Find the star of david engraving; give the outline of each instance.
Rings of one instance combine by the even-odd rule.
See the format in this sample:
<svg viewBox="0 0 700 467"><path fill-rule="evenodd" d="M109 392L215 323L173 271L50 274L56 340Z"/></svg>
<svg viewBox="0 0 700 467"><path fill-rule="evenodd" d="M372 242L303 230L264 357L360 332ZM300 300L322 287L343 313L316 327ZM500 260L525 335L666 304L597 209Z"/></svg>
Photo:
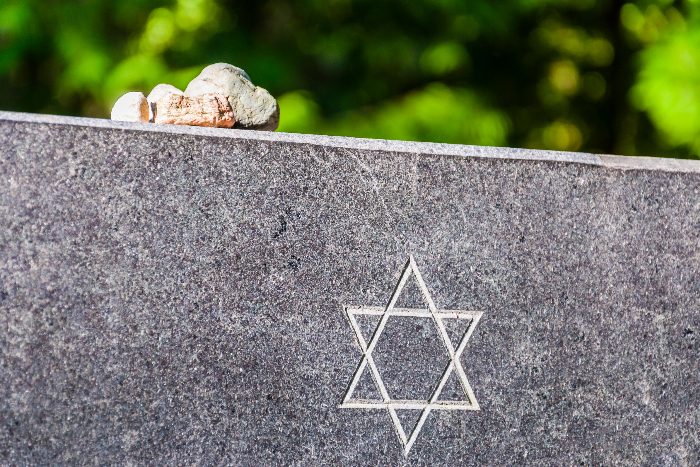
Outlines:
<svg viewBox="0 0 700 467"><path fill-rule="evenodd" d="M483 312L452 310L439 310L435 305L412 255L404 268L398 283L386 307L356 306L344 306L352 328L355 333L363 355L343 398L340 408L369 409L379 409L388 411L391 421L403 446L404 455L408 455L431 411L436 410L465 410L476 411L480 410L479 406L461 363L460 358ZM390 316L410 318L432 318L449 357L448 361L438 383L427 400L399 400L391 399L373 358L372 353L376 346ZM428 309L415 309L395 308L395 304L412 273L414 276ZM381 396L381 400L353 399L353 394L364 372L368 368ZM448 380L454 371L464 393L464 401L440 401L440 396ZM447 319L460 319L469 320L468 326L459 340L455 349L442 321ZM357 315L376 315L381 317L367 343L356 320ZM404 429L396 412L403 409L422 410L413 430L408 433Z"/></svg>

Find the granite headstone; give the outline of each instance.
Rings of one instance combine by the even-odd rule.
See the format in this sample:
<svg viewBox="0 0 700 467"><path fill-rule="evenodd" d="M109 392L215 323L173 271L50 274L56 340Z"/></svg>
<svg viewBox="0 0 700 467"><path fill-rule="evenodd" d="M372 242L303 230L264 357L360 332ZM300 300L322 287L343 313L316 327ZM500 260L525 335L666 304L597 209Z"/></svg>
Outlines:
<svg viewBox="0 0 700 467"><path fill-rule="evenodd" d="M700 162L185 127L0 112L0 465L688 465L700 465Z"/></svg>

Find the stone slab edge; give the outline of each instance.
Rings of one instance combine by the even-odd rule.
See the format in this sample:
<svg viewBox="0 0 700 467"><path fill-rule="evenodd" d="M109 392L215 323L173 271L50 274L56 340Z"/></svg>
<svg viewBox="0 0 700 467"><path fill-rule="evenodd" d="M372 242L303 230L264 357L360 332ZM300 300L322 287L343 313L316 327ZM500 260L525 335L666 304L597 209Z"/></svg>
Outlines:
<svg viewBox="0 0 700 467"><path fill-rule="evenodd" d="M654 170L672 172L700 173L700 160L687 160L664 158L600 155L585 153L509 148L436 143L413 142L317 135L226 129L146 123L119 122L106 119L101 119L0 111L0 121L61 125L124 130L145 131L169 134L296 143L342 148L395 152L501 159L530 160L587 164L616 169Z"/></svg>

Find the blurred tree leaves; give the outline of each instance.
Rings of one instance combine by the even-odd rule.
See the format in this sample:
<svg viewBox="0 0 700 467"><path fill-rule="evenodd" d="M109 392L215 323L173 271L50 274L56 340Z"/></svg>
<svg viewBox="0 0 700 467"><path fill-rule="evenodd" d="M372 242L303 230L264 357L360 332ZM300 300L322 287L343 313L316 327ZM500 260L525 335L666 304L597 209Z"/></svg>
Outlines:
<svg viewBox="0 0 700 467"><path fill-rule="evenodd" d="M669 9L666 16L654 5L649 6L644 14L631 4L624 6L629 8L623 16L625 25L641 43L652 43L639 55L641 66L636 85L632 89L631 96L633 102L638 109L646 111L657 129L663 134L665 142L671 146L688 146L693 154L700 154L700 28L689 28L680 14L674 9Z"/></svg>
<svg viewBox="0 0 700 467"><path fill-rule="evenodd" d="M281 122L280 131L299 132L312 128L323 134L342 136L350 134L359 137L502 146L506 144L511 124L506 114L483 104L472 90L446 87L443 83L432 83L423 89L413 91L395 100L384 101L380 104L347 112L338 118L325 119L321 116L319 107L308 92L289 92L280 97L279 104L289 115Z"/></svg>
<svg viewBox="0 0 700 467"><path fill-rule="evenodd" d="M396 139L695 158L700 154L700 20L697 0L637 0L627 3L602 0L410 0L264 0L244 3L219 0L51 0L0 0L0 109L104 117L123 92L139 90L147 94L153 86L164 81L182 89L205 65L224 61L244 68L257 83L280 98L282 131Z"/></svg>

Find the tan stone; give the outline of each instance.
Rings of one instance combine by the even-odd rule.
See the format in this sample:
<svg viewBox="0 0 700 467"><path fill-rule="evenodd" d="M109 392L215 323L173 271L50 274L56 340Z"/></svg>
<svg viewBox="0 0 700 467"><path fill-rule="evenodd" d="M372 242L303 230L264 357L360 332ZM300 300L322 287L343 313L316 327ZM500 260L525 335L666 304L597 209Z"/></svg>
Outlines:
<svg viewBox="0 0 700 467"><path fill-rule="evenodd" d="M184 93L175 87L171 85L162 83L154 87L153 89L147 97L147 99L149 106L149 121L153 123L154 115L155 103L162 97L169 94L178 94L183 95Z"/></svg>
<svg viewBox="0 0 700 467"><path fill-rule="evenodd" d="M169 94L162 97L155 103L154 116L154 123L214 127L231 128L235 123L234 115L230 105L226 98L220 94L212 93L193 97L189 97L178 94Z"/></svg>

